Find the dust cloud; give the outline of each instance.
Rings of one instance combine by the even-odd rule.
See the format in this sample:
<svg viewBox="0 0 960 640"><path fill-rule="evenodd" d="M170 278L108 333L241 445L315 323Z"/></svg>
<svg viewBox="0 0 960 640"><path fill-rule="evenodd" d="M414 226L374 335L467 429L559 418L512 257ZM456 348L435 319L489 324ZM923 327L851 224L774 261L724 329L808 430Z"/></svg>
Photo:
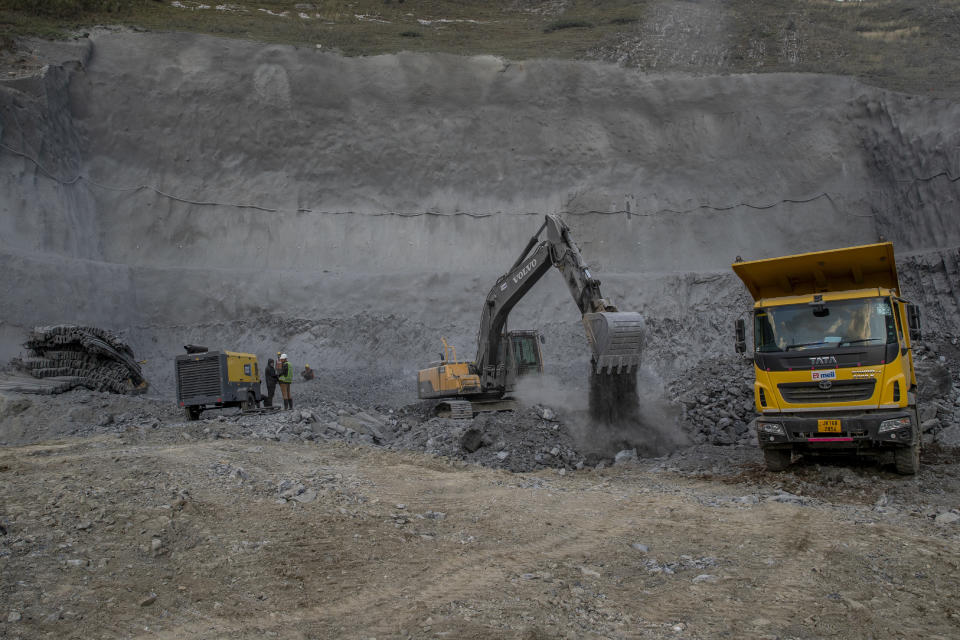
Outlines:
<svg viewBox="0 0 960 640"><path fill-rule="evenodd" d="M591 464L612 457L619 451L635 448L640 457L654 457L667 454L690 443L680 424L681 409L667 399L662 378L649 367L627 374L589 374L588 385L574 386L548 375L525 377L519 381L513 395L523 403L529 405L540 404L555 409L561 414L568 431Z"/></svg>
<svg viewBox="0 0 960 640"><path fill-rule="evenodd" d="M522 403L528 405L544 405L565 414L570 414L583 411L587 406L587 392L585 387L578 387L553 375L543 374L541 375L527 375L518 380L512 395Z"/></svg>

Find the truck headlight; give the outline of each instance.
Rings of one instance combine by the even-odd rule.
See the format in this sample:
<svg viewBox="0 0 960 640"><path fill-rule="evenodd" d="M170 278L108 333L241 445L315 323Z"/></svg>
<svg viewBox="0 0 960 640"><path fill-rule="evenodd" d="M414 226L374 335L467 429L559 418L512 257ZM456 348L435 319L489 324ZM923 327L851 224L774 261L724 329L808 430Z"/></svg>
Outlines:
<svg viewBox="0 0 960 640"><path fill-rule="evenodd" d="M757 421L756 427L759 432L778 435L785 435L784 427L781 424L772 422L761 422Z"/></svg>
<svg viewBox="0 0 960 640"><path fill-rule="evenodd" d="M911 421L909 417L903 417L886 420L880 423L878 433L882 433L902 428L909 428L911 425Z"/></svg>

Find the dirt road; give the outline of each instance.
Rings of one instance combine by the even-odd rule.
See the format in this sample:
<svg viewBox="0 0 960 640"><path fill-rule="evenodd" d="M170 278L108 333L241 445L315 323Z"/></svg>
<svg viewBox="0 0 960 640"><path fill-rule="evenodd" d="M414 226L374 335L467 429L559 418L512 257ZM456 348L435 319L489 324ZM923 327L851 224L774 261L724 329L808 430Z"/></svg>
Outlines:
<svg viewBox="0 0 960 640"><path fill-rule="evenodd" d="M417 453L401 453L337 442L281 443L201 431L199 427L171 427L5 448L0 453L0 637L392 638L396 637L505 638L755 637L784 638L914 637L949 638L960 635L958 522L957 457L930 457L917 479L902 478L872 467L798 467L784 475L768 474L748 460L738 465L738 475L718 477L684 471L668 460L596 470L511 474Z"/></svg>

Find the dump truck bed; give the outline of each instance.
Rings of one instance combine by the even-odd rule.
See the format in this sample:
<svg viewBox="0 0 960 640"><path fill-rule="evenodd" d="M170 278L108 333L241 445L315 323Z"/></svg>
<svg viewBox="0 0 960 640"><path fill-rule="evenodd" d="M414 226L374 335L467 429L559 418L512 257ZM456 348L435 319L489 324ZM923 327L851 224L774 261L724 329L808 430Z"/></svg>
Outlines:
<svg viewBox="0 0 960 640"><path fill-rule="evenodd" d="M866 289L878 287L892 290L899 296L899 285L892 242L874 244L737 263L731 265L734 271L746 285L754 300L839 291Z"/></svg>

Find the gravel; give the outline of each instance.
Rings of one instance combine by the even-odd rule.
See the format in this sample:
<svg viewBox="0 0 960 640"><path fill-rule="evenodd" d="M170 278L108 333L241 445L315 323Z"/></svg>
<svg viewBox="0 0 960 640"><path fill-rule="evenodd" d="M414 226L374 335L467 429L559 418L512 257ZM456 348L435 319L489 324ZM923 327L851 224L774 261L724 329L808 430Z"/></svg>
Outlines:
<svg viewBox="0 0 960 640"><path fill-rule="evenodd" d="M664 383L664 397L656 399L657 430L640 423L610 434L590 424L585 412L565 406L529 405L510 411L479 414L469 421L433 417L431 403L392 404L393 390L378 396L375 386L359 403L355 387L343 394L344 387L326 384L322 370L315 381L297 384L294 411L244 415L233 409L205 412L201 421L187 423L171 398L118 395L79 389L54 397L0 392L0 445L17 445L65 436L82 437L100 433L134 434L149 430L178 428L182 439L247 437L284 442L315 442L338 440L390 449L416 451L515 472L551 468L565 471L642 462L646 468L697 475L736 474L744 465L760 462L754 434L748 426L753 417L752 364L740 359L711 358ZM946 448L960 447L960 425L957 421L960 399L954 380L960 371L951 339L928 340L916 346L921 389L928 389L921 407L926 441ZM301 485L287 500L310 501L309 487ZM244 469L221 470L238 481L248 480ZM946 355L937 351L936 344L946 344ZM782 501L795 499L783 496L774 499Z"/></svg>

